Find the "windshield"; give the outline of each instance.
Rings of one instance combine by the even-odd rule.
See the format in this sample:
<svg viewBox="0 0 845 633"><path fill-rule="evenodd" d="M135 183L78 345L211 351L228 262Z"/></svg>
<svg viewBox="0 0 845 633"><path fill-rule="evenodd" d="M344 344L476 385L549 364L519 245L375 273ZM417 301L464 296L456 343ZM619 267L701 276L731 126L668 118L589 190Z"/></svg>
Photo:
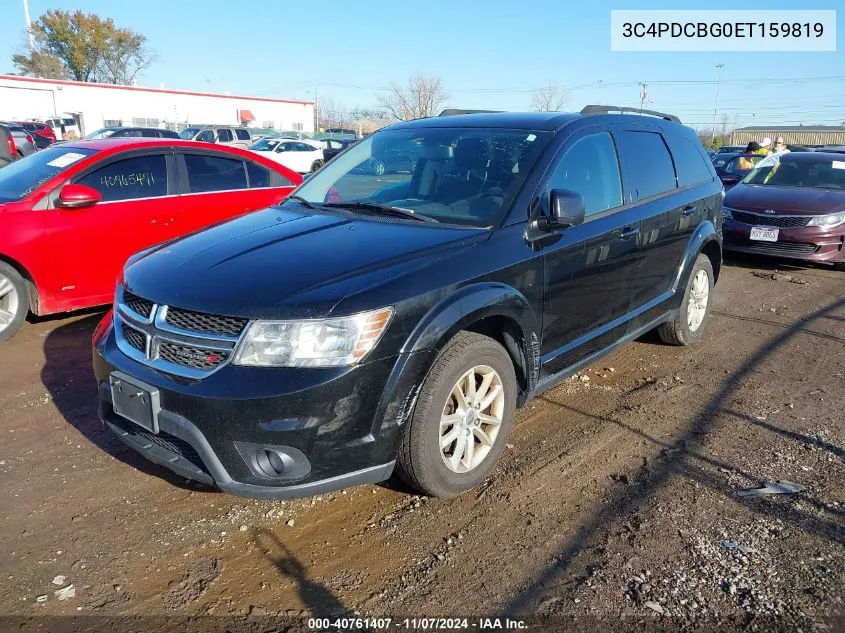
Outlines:
<svg viewBox="0 0 845 633"><path fill-rule="evenodd" d="M746 184L826 189L845 190L845 160L837 160L830 157L810 157L810 153L801 153L802 160L787 154L780 156L773 155L761 160L742 182Z"/></svg>
<svg viewBox="0 0 845 633"><path fill-rule="evenodd" d="M198 132L200 128L186 128L179 132L179 137L185 140L190 140Z"/></svg>
<svg viewBox="0 0 845 633"><path fill-rule="evenodd" d="M0 170L0 203L17 201L22 199L53 177L69 166L85 158L94 154L96 150L71 147L61 145L47 148L10 164Z"/></svg>
<svg viewBox="0 0 845 633"><path fill-rule="evenodd" d="M281 143L281 139L275 139L265 138L259 140L251 146L251 150L262 151L272 151Z"/></svg>
<svg viewBox="0 0 845 633"><path fill-rule="evenodd" d="M553 135L549 132L492 128L433 128L386 130L365 138L328 163L298 189L295 194L313 204L362 202L398 208L436 219L440 222L473 226L493 226L500 222L541 152Z"/></svg>
<svg viewBox="0 0 845 633"><path fill-rule="evenodd" d="M86 140L94 140L107 138L113 135L116 130L108 128L104 128L90 133L83 138Z"/></svg>

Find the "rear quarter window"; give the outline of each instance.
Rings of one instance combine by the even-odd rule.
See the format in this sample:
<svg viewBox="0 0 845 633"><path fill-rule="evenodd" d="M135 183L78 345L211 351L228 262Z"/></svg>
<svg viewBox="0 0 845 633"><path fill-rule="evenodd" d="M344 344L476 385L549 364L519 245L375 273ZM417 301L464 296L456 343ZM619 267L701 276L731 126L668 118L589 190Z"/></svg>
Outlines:
<svg viewBox="0 0 845 633"><path fill-rule="evenodd" d="M641 200L676 189L676 176L673 163L668 149L661 134L654 132L624 131L620 133L621 145L621 155L624 167L629 180L628 188L633 194L634 200Z"/></svg>
<svg viewBox="0 0 845 633"><path fill-rule="evenodd" d="M699 143L683 137L671 137L667 138L673 156L678 179L678 185L683 186L711 180L713 179L712 164L707 157Z"/></svg>
<svg viewBox="0 0 845 633"><path fill-rule="evenodd" d="M251 136L247 130L240 129L236 129L235 131L236 135L239 140L247 140L247 141L251 140Z"/></svg>

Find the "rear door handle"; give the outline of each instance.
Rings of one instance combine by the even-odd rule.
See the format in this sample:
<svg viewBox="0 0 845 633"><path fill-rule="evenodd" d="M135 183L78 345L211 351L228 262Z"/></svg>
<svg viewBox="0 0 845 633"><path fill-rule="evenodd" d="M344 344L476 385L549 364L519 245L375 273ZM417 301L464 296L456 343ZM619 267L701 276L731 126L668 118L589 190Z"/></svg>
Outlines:
<svg viewBox="0 0 845 633"><path fill-rule="evenodd" d="M687 216L691 215L695 213L697 208L695 205L686 205L682 210L682 214L683 216Z"/></svg>
<svg viewBox="0 0 845 633"><path fill-rule="evenodd" d="M640 233L640 227L625 227L621 232L618 237L623 240L627 240L632 238Z"/></svg>

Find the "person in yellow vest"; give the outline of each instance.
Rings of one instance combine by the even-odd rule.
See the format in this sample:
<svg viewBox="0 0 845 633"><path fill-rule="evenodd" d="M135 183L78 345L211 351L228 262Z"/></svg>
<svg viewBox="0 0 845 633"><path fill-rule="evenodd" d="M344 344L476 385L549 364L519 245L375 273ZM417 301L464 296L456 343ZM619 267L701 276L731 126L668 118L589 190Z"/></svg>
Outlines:
<svg viewBox="0 0 845 633"><path fill-rule="evenodd" d="M737 168L742 171L750 170L754 167L754 163L748 155L755 154L759 154L762 146L758 143L753 141L749 142L745 150L745 155L740 156L738 160Z"/></svg>
<svg viewBox="0 0 845 633"><path fill-rule="evenodd" d="M772 139L768 137L764 137L759 143L760 149L756 152L764 156L769 155L772 151Z"/></svg>

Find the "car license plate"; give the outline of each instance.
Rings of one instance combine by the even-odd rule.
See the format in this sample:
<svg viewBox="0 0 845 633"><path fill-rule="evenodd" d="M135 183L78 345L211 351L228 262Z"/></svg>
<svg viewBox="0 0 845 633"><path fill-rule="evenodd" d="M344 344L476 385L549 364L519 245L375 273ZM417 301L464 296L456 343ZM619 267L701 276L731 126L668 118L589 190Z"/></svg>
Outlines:
<svg viewBox="0 0 845 633"><path fill-rule="evenodd" d="M109 377L112 399L112 407L116 414L154 433L159 433L158 416L160 409L160 400L158 390L151 386L136 380L121 372L113 372Z"/></svg>
<svg viewBox="0 0 845 633"><path fill-rule="evenodd" d="M774 242L778 241L779 229L775 228L751 227L750 238L752 240Z"/></svg>

